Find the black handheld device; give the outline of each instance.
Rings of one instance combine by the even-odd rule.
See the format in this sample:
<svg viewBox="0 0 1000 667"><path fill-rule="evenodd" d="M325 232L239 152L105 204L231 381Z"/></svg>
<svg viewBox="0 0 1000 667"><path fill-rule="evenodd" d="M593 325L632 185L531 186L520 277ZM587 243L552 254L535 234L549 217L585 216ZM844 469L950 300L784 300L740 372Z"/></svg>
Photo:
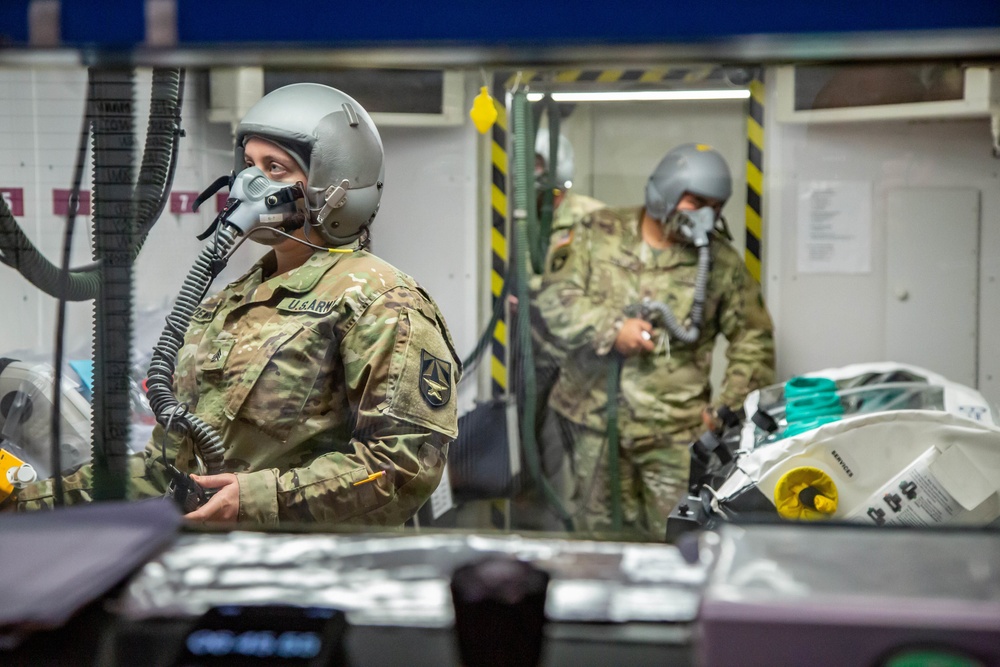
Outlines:
<svg viewBox="0 0 1000 667"><path fill-rule="evenodd" d="M205 504L214 494L215 489L206 489L193 480L190 475L182 472L172 465L166 464L166 470L171 479L168 488L169 495L185 513L189 513Z"/></svg>

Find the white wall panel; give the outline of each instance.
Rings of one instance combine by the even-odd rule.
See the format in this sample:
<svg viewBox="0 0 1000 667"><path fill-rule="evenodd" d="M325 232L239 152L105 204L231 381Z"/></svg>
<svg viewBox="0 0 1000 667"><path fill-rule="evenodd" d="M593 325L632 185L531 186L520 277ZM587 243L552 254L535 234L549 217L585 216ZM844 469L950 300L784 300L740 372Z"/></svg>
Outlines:
<svg viewBox="0 0 1000 667"><path fill-rule="evenodd" d="M901 189L966 188L980 191L981 228L977 274L979 292L978 387L993 404L1000 403L1000 302L1000 162L991 156L988 119L862 122L842 124L789 125L777 123L771 114L766 122L766 155L765 193L766 295L776 322L779 378L847 363L888 360L886 297L887 290L886 265L888 254L887 228L889 193ZM797 273L796 264L797 195L800 184L816 181L869 181L873 186L871 244L872 272L857 275ZM945 338L954 323L932 316L928 336ZM920 246L920 252L934 254L935 239L916 236L909 241ZM773 89L769 91L769 105L773 103ZM947 218L939 222L947 228Z"/></svg>

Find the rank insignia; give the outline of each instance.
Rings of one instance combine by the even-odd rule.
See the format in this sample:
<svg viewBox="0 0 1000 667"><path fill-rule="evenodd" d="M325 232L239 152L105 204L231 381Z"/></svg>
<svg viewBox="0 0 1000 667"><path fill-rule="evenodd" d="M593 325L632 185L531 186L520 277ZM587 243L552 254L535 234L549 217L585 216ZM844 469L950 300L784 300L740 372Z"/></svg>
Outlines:
<svg viewBox="0 0 1000 667"><path fill-rule="evenodd" d="M420 361L421 373L419 383L420 394L432 408L438 408L447 404L451 397L451 364L432 355L422 348Z"/></svg>
<svg viewBox="0 0 1000 667"><path fill-rule="evenodd" d="M236 338L226 338L224 339L216 339L211 342L211 346L206 359L202 362L201 367L204 371L220 370L224 368L229 355L236 341Z"/></svg>

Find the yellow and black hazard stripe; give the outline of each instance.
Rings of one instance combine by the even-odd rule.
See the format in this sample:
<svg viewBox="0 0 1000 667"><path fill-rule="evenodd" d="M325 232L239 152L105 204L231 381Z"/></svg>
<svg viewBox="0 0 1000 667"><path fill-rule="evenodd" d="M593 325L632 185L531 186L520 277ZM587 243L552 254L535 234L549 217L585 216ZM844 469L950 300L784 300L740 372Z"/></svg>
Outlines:
<svg viewBox="0 0 1000 667"><path fill-rule="evenodd" d="M491 146L491 222L491 261L492 267L490 284L493 310L500 312L491 343L491 396L498 397L504 395L508 385L508 334L505 304L498 303L502 298L508 271L507 222L508 210L508 151L507 147L508 125L503 79L497 75L494 80L493 96L498 118L492 127Z"/></svg>
<svg viewBox="0 0 1000 667"><path fill-rule="evenodd" d="M543 81L558 86L557 84L586 82L603 83L619 83L634 82L638 83L675 82L683 82L687 83L709 81L715 79L725 79L725 69L718 66L693 66L691 67L673 67L641 69L566 70L554 72L541 72L529 71L520 73L520 82L527 83ZM512 75L507 82L509 87L516 83L516 75Z"/></svg>
<svg viewBox="0 0 1000 667"><path fill-rule="evenodd" d="M746 239L745 262L750 273L759 284L761 280L762 240L763 225L762 220L762 203L764 170L763 161L764 139L764 71L759 71L750 84L750 95L747 119L747 133L748 153L746 169L747 192L746 197Z"/></svg>

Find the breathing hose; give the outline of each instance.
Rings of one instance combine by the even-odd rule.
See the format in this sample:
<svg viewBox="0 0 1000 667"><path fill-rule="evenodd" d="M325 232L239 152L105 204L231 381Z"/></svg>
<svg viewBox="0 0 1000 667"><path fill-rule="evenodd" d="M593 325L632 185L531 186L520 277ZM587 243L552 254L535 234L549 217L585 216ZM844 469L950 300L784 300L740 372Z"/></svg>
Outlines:
<svg viewBox="0 0 1000 667"><path fill-rule="evenodd" d="M609 487L611 510L612 530L622 530L623 520L621 498L622 493L619 465L620 436L618 418L621 377L624 358L613 349L609 354L611 361L608 371L606 390L607 396L607 427ZM699 335L703 316L707 282L711 263L709 245L699 247L699 260L694 299L689 317L692 326L685 328L679 323L670 307L664 303L647 299L626 309L626 314L640 317L651 322L653 313L658 314L664 325L674 337L686 343L694 343Z"/></svg>
<svg viewBox="0 0 1000 667"><path fill-rule="evenodd" d="M135 246L132 252L132 260L137 256L148 233L164 208L176 166L177 144L181 135L180 122L184 75L182 69L154 69L150 102L150 113L142 164L134 197L136 204L136 219ZM67 280L63 281L64 287L60 288L62 269L48 261L31 242L18 225L5 201L0 197L0 261L17 270L31 283L49 295L64 298L68 301L83 301L96 298L100 289L102 278L99 268L93 265L71 269ZM88 116L90 112L92 100L88 100Z"/></svg>
<svg viewBox="0 0 1000 667"><path fill-rule="evenodd" d="M558 153L560 134L560 114L557 103L553 100L550 93L546 93L542 103L547 115L549 134L548 159L541 196L539 219L537 225L529 228L529 239L533 234L531 249L531 261L535 275L543 275L545 268L544 264L548 251L554 213L554 189L557 183ZM535 163L532 159L532 171Z"/></svg>
<svg viewBox="0 0 1000 667"><path fill-rule="evenodd" d="M619 531L623 528L622 502L622 493L619 462L620 438L618 424L618 401L620 386L620 378L624 359L617 351L613 350L609 353L611 364L608 372L607 387L607 427L609 487L612 523L612 530Z"/></svg>
<svg viewBox="0 0 1000 667"><path fill-rule="evenodd" d="M113 500L126 498L129 481L128 469L130 413L130 367L132 324L132 249L135 224L133 153L135 72L130 68L91 68L89 72L88 111L92 116L93 254L101 280L94 307L93 370L93 495L95 500Z"/></svg>
<svg viewBox="0 0 1000 667"><path fill-rule="evenodd" d="M514 92L512 102L512 117L514 133L514 151L515 239L516 293L523 310L517 319L517 334L522 354L522 362L527 371L524 375L524 413L520 421L521 439L529 472L550 506L564 523L567 530L572 530L572 521L561 500L541 470L540 455L535 435L536 418L537 386L534 370L533 344L526 304L530 301L528 278L528 262L529 254L528 227L535 222L534 185L533 175L534 165L533 145L529 146L529 140L533 135L526 90Z"/></svg>
<svg viewBox="0 0 1000 667"><path fill-rule="evenodd" d="M646 299L626 312L641 314L643 318L649 320L651 311L659 315L664 325L672 336L685 343L693 343L698 339L703 317L707 283L711 265L710 249L708 244L698 248L698 264L692 308L689 315L690 327L685 327L680 324L670 307L664 303Z"/></svg>
<svg viewBox="0 0 1000 667"><path fill-rule="evenodd" d="M147 378L147 396L158 422L165 427L171 420L171 430L186 431L190 434L196 449L200 454L209 474L217 474L223 471L223 457L224 451L221 438L215 429L194 415L177 409L180 404L173 392L173 377L178 354L196 308L204 297L215 274L217 265L221 258L226 257L236 241L237 229L227 225L221 225L217 231L216 242L205 247L200 254L185 280L172 310L166 319L167 323L153 351Z"/></svg>

